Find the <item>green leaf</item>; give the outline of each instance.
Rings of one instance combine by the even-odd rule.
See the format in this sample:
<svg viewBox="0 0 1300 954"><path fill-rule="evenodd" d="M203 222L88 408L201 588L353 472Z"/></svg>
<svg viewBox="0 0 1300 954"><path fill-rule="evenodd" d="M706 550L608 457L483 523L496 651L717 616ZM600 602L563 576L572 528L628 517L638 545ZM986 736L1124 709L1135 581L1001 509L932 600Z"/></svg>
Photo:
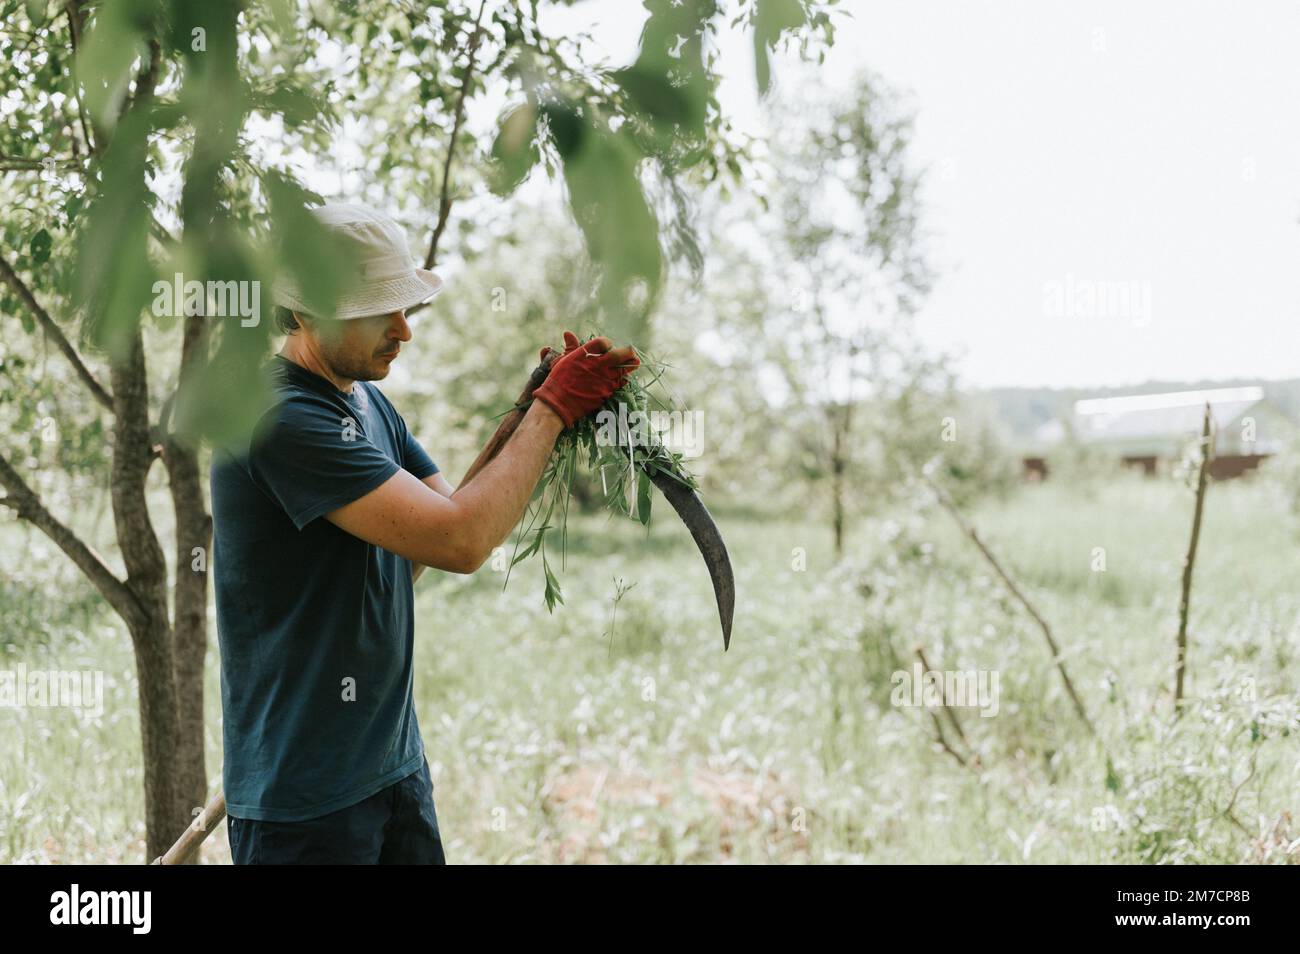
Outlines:
<svg viewBox="0 0 1300 954"><path fill-rule="evenodd" d="M269 107L283 116L289 129L313 120L318 113L317 105L312 96L300 88L287 84L283 84L276 87L265 100Z"/></svg>
<svg viewBox="0 0 1300 954"><path fill-rule="evenodd" d="M86 215L86 223L78 242L75 301L87 309L89 341L121 357L138 328L140 315L150 301L154 273L148 254L151 213L150 196L144 181L145 144L148 131L148 118L138 111L131 111L120 124L103 159L103 186Z"/></svg>
<svg viewBox="0 0 1300 954"><path fill-rule="evenodd" d="M719 8L715 0L678 0L674 2L648 2L644 5L651 11L642 29L637 60L630 67L613 72L610 78L622 88L633 111L646 121L654 137L650 147L660 155L671 156L702 144L706 137L707 104L715 94L716 77L705 65L706 35Z"/></svg>
<svg viewBox="0 0 1300 954"><path fill-rule="evenodd" d="M517 553L511 561L511 567L529 557L538 550L542 543L546 529L546 526L538 529L532 543L528 545L525 549Z"/></svg>
<svg viewBox="0 0 1300 954"><path fill-rule="evenodd" d="M563 170L572 212L583 234L589 258L600 270L599 301L605 313L604 330L615 341L644 341L646 333L646 317L659 292L663 268L658 222L645 197L638 174L638 164L642 156L624 125L617 133L582 121L569 110L548 111L548 127L563 158ZM576 132L571 121L576 121L581 132Z"/></svg>
<svg viewBox="0 0 1300 954"><path fill-rule="evenodd" d="M500 129L491 147L492 164L489 170L488 180L491 191L495 194L503 196L513 192L526 178L539 159L540 154L536 144L537 126L537 111L530 103L511 110L502 121Z"/></svg>
<svg viewBox="0 0 1300 954"><path fill-rule="evenodd" d="M1105 786L1109 791L1114 792L1118 791L1120 787L1120 779L1110 758L1107 757L1106 768L1107 766L1107 772L1105 780Z"/></svg>
<svg viewBox="0 0 1300 954"><path fill-rule="evenodd" d="M144 34L158 7L152 0L114 0L97 7L78 55L78 74L85 87L84 105L95 123L106 129L112 129L118 118L117 114L126 92L133 64L146 52Z"/></svg>
<svg viewBox="0 0 1300 954"><path fill-rule="evenodd" d="M692 74L688 82L676 85L670 75L666 57L659 63L644 58L629 68L614 72L611 78L625 91L634 107L653 123L662 137L659 146L666 151L677 136L695 140L703 139L705 131L706 104L709 90L702 65Z"/></svg>
<svg viewBox="0 0 1300 954"><path fill-rule="evenodd" d="M309 203L319 198L283 174L273 171L262 178L270 198L280 270L283 278L296 284L301 293L309 314L325 317L334 315L338 300L356 286L360 276L355 247L322 224L309 210Z"/></svg>
<svg viewBox="0 0 1300 954"><path fill-rule="evenodd" d="M214 316L204 319L205 332L213 346L211 358L190 374L178 393L173 419L176 433L189 440L207 439L222 445L245 442L262 413L269 407L270 395L263 369L274 324L271 320L265 253L252 245L227 219L220 218L203 237L188 236L174 269L189 275L202 275L225 282L243 283L250 292L256 289L259 314L255 323L241 315Z"/></svg>
<svg viewBox="0 0 1300 954"><path fill-rule="evenodd" d="M770 87L770 66L769 51L774 50L784 33L798 28L807 21L807 13L801 0L756 0L756 9L753 22L753 35L756 78L760 94L766 94Z"/></svg>
<svg viewBox="0 0 1300 954"><path fill-rule="evenodd" d="M250 98L250 107L261 112L279 114L284 118L286 128L293 129L314 124L327 126L334 118L326 99L293 83L281 82L267 92L257 93Z"/></svg>
<svg viewBox="0 0 1300 954"><path fill-rule="evenodd" d="M541 113L545 118L549 135L562 159L578 154L586 137L587 128L582 119L574 109L563 103L551 103L542 107Z"/></svg>
<svg viewBox="0 0 1300 954"><path fill-rule="evenodd" d="M29 245L30 252L34 263L39 265L49 260L52 244L52 240L48 231L42 228L32 236Z"/></svg>
<svg viewBox="0 0 1300 954"><path fill-rule="evenodd" d="M651 493L652 483L646 471L640 471L638 477L637 500L637 512L638 518L643 525L648 525L651 514L651 504L652 498Z"/></svg>
<svg viewBox="0 0 1300 954"><path fill-rule="evenodd" d="M84 202L83 194L78 193L70 196L65 203L63 209L65 217L70 228L71 227L83 208Z"/></svg>
<svg viewBox="0 0 1300 954"><path fill-rule="evenodd" d="M564 602L561 589L555 576L544 556L543 557L543 566L546 583L544 597L549 611L553 612L555 606Z"/></svg>

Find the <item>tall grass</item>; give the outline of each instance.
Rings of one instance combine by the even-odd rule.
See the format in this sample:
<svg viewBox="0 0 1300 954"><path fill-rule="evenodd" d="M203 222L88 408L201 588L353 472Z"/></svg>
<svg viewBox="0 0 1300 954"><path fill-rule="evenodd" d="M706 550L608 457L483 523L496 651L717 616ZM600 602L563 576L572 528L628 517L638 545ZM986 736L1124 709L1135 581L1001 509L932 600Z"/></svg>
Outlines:
<svg viewBox="0 0 1300 954"><path fill-rule="evenodd" d="M1191 495L1180 485L1131 477L1084 496L1051 481L972 512L972 519L1052 623L1100 736L1087 737L1062 690L1039 633L941 511L902 512L855 527L848 559L834 566L829 531L810 514L729 514L721 518L735 564L738 598L732 650L721 654L710 582L684 528L662 517L649 525L571 515L564 606L547 615L525 562L506 590L488 566L470 579L428 573L418 588L416 699L448 855L453 862L610 861L1269 863L1298 860L1296 687L1300 671L1291 520L1259 486L1243 482L1211 486L1191 608L1188 712L1174 721L1171 704L1179 565L1190 518ZM59 710L0 711L0 860L140 860L142 851L138 726L130 649L123 633L104 619L82 633L67 627L48 644L49 659L89 661L112 674L105 715L95 723ZM918 642L937 668L998 670L1001 693L996 717L959 710L970 746L965 767L937 746L926 710L891 705L891 675L911 664ZM209 668L209 771L220 778L215 646ZM224 829L203 849L208 862L228 861ZM1106 570L1093 570L1095 547L1105 547ZM617 577L630 587L613 608Z"/></svg>

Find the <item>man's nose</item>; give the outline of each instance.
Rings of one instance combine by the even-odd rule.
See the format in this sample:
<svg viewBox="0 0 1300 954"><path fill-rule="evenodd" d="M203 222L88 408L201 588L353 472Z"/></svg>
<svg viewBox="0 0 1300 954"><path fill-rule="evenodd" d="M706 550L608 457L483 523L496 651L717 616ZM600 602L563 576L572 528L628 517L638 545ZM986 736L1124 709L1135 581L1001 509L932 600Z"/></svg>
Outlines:
<svg viewBox="0 0 1300 954"><path fill-rule="evenodd" d="M393 313L389 328L390 337L403 342L411 340L412 334L409 324L406 319L404 309Z"/></svg>

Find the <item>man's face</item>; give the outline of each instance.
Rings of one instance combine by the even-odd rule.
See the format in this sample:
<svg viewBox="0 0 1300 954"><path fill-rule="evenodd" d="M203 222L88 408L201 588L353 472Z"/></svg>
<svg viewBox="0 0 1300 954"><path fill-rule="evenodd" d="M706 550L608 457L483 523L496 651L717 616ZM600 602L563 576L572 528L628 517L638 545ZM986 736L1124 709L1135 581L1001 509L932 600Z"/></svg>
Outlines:
<svg viewBox="0 0 1300 954"><path fill-rule="evenodd" d="M315 337L321 357L336 377L364 381L379 380L387 376L402 342L411 340L412 335L403 310L388 314L345 320L312 321L307 333Z"/></svg>

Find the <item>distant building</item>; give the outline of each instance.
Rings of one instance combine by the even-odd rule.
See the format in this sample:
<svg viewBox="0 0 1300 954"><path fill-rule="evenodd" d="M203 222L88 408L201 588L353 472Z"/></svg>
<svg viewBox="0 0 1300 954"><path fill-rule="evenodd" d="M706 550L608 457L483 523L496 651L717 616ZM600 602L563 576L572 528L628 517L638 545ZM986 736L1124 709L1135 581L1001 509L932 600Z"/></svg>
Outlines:
<svg viewBox="0 0 1300 954"><path fill-rule="evenodd" d="M1092 399L1076 401L1070 421L1052 420L1040 427L1022 461L1024 473L1028 479L1041 479L1047 475L1049 453L1072 437L1082 445L1107 453L1151 475L1179 459L1188 443L1201 434L1205 404L1209 403L1216 436L1211 475L1219 479L1234 477L1257 467L1261 461L1281 451L1284 437L1295 430L1288 418L1266 399L1262 387L1239 387Z"/></svg>

